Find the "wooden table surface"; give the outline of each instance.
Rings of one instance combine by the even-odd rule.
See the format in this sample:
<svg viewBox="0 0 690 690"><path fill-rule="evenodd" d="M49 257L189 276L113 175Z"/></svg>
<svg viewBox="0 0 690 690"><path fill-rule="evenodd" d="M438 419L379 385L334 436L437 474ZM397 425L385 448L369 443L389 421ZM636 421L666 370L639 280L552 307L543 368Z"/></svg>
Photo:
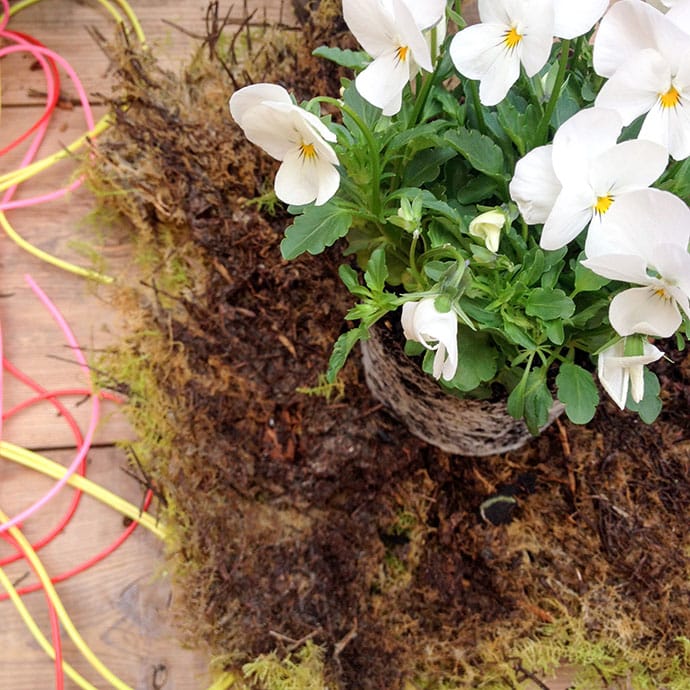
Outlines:
<svg viewBox="0 0 690 690"><path fill-rule="evenodd" d="M140 690L200 690L208 685L205 655L180 649L168 618L171 594L158 539L139 528L122 547L98 566L56 587L77 629L104 663L130 687ZM108 303L108 291L38 260L2 236L0 246L0 320L6 357L48 389L88 385L56 325L27 285L24 277L28 272L63 312L87 356L114 341L125 326ZM70 61L92 96L96 117L103 113L97 94L109 91L108 61L86 30L94 27L106 37L112 36L116 25L96 0L44 0L17 13L8 28L30 34ZM88 266L88 260L78 252L78 242L99 237L108 268L115 272L129 260L128 247L119 243L115 229L88 221L95 202L87 190L79 189L60 201L8 212L9 221L27 240L60 257ZM54 687L53 664L39 648L10 602L0 602L0 690L49 690ZM193 40L164 22L164 18L197 33L203 30L205 0L131 0L148 38L165 66L176 70L191 54ZM49 573L56 574L82 561L115 538L123 529L122 516L86 497L68 528L40 556ZM30 96L30 89L45 91L41 70L31 70L31 57L13 54L0 61L2 81L2 109L0 113L0 149L14 139L43 112L41 100ZM139 485L123 472L125 454L113 444L133 434L114 404L109 404L96 434L94 448L89 455L89 477L138 505L142 494ZM75 455L74 442L68 427L49 405L41 405L6 422L2 439L40 452L67 465ZM0 460L0 509L11 515L21 512L52 485L48 479ZM39 155L49 155L86 132L83 110L77 106L71 110L57 110ZM66 161L20 187L18 198L48 192L70 183L74 162ZM22 525L28 538L43 535L63 512L72 492L64 490L48 507ZM65 635L64 657L99 689L112 687L96 675ZM50 636L44 595L35 592L24 599L46 636ZM269 20L290 20L291 15L278 0L252 0L248 8L261 6ZM28 397L27 389L5 374L3 410ZM72 398L67 403L84 430L88 423L90 406ZM16 168L26 148L0 157L0 175ZM24 577L28 568L20 563L5 569L14 581ZM548 682L551 690L561 690L568 686L565 678ZM73 85L63 76L63 94L75 97ZM0 558L12 550L0 540ZM66 678L65 688L78 687Z"/></svg>

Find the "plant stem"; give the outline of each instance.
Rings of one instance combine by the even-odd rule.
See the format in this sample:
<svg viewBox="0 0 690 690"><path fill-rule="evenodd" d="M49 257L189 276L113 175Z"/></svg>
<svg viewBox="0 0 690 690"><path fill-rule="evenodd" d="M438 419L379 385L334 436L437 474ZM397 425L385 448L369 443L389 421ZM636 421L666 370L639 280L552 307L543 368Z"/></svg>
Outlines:
<svg viewBox="0 0 690 690"><path fill-rule="evenodd" d="M313 101L327 103L334 106L350 117L360 130L364 136L370 152L371 174L372 179L371 190L371 209L374 216L379 217L381 212L381 191L380 187L381 177L381 164L378 146L371 131L357 113L349 106L341 100L326 96L313 98Z"/></svg>
<svg viewBox="0 0 690 690"><path fill-rule="evenodd" d="M561 46L561 53L559 59L559 67L553 89L537 131L536 142L537 146L545 144L547 138L549 125L564 82L568 61L571 40L567 39L562 41Z"/></svg>
<svg viewBox="0 0 690 690"><path fill-rule="evenodd" d="M416 249L419 237L420 236L419 231L415 231L410 245L409 256L409 264L410 270L420 289L424 287L421 275L417 267L416 256Z"/></svg>
<svg viewBox="0 0 690 690"><path fill-rule="evenodd" d="M483 134L487 134L487 129L482 107L476 82L473 80L467 79L464 83L469 90L472 100L474 111L476 115L479 131Z"/></svg>

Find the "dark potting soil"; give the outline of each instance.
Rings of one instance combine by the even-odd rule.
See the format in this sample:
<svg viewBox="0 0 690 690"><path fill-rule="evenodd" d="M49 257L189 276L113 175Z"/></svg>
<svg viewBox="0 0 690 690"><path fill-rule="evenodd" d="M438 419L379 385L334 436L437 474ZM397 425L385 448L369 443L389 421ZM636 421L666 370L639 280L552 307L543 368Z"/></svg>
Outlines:
<svg viewBox="0 0 690 690"><path fill-rule="evenodd" d="M137 451L178 525L171 547L178 589L178 619L186 639L237 665L273 648L289 651L291 641L310 639L326 648L327 677L350 690L395 690L411 677L466 679L469 688L501 661L518 668L510 650L550 625L578 621L592 640L622 638L629 649L673 649L674 639L690 630L687 515L690 504L690 368L686 355L668 348L669 359L654 365L662 384L664 411L652 427L606 401L586 428L560 421L520 451L480 459L448 455L414 438L367 392L356 352L342 373L340 386L327 386L320 377L352 300L338 281L341 246L287 263L278 248L289 216L282 208L248 203L268 191L276 166L244 139L227 114L227 98L233 86L277 77L301 96L338 92L338 74L309 55L313 47L334 38L320 22L311 20L300 40L271 41L281 59L233 68L231 78L218 62L200 57L182 78L160 72L150 58L127 47L118 49L121 83L114 105L118 125L100 144L92 183L98 189L128 190L104 200L133 223L139 254L154 253L142 266L143 279L125 301L142 325L112 357L113 376L129 389L134 420L151 415L151 396L118 375L118 358L134 358L153 377L160 400L160 445L149 429ZM498 496L510 497L511 509L493 520L489 508ZM157 331L170 346L147 350L150 331Z"/></svg>

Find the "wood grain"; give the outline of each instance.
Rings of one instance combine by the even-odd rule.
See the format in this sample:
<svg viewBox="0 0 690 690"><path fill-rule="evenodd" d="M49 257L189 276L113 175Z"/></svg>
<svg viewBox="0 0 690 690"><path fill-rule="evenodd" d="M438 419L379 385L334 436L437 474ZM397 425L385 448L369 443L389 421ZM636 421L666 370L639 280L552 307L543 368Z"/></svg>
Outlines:
<svg viewBox="0 0 690 690"><path fill-rule="evenodd" d="M161 664L167 668L167 682L161 686L168 690L198 690L207 684L204 656L182 650L176 645L169 621L170 587L161 558L161 543L140 527L115 554L87 572L57 586L58 593L74 624L87 643L111 671L136 690L151 689L154 669ZM50 545L39 553L49 574L54 575L78 564L109 543L123 531L123 517L89 497L84 497L75 517L66 530ZM0 629L0 687L4 690L46 690L54 686L52 662L39 649L10 602L0 602L2 625ZM142 495L140 486L122 471L123 453L113 447L91 451L88 474L92 479L136 504L140 503ZM13 514L24 508L49 487L51 483L39 475L27 476L27 471L4 463L1 468L0 501L4 511ZM72 494L68 488L56 498L50 509L31 519L23 528L29 539L45 534L65 508ZM110 687L88 665L67 637L63 635L65 658L98 688ZM45 634L50 635L44 597L39 591L24 598ZM13 580L26 574L27 566L18 562L5 570ZM59 451L50 454L51 459L67 463L72 456L71 452ZM7 556L13 551L0 541L0 555ZM35 578L29 575L21 584L33 582ZM66 688L77 687L68 680Z"/></svg>

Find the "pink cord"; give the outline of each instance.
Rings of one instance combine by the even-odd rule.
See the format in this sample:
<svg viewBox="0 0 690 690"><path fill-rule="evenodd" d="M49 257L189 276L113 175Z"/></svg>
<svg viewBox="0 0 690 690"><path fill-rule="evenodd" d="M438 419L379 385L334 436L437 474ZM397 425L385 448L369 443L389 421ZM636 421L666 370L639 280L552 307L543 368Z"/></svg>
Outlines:
<svg viewBox="0 0 690 690"><path fill-rule="evenodd" d="M64 475L53 485L49 491L31 506L0 526L0 534L32 515L48 503L65 485L69 479L76 471L81 463L85 458L90 448L97 425L100 418L100 402L98 396L91 394L92 412L90 421L82 443L73 461L66 470ZM90 377L89 367L79 346L69 326L57 308L29 275L25 275L25 279L35 294L49 312L63 333L68 344L73 351L76 360L86 375Z"/></svg>
<svg viewBox="0 0 690 690"><path fill-rule="evenodd" d="M0 49L0 58L13 53L28 52L36 58L41 66L45 76L49 102L58 95L57 91L59 87L45 58L53 64L59 64L65 71L74 84L81 104L84 110L84 115L88 129L93 129L95 124L88 96L77 74L72 67L64 58L48 48L31 42L14 32L0 30L0 37L11 38L16 44ZM0 211L5 211L16 208L24 208L49 201L53 201L62 197L78 188L85 178L81 177L64 188L50 193L11 202L18 185L11 186L5 193L0 204ZM27 166L34 158L45 136L48 126L47 118L36 127L36 134L28 150L22 159L21 168ZM6 0L1 0L6 13L10 11Z"/></svg>

